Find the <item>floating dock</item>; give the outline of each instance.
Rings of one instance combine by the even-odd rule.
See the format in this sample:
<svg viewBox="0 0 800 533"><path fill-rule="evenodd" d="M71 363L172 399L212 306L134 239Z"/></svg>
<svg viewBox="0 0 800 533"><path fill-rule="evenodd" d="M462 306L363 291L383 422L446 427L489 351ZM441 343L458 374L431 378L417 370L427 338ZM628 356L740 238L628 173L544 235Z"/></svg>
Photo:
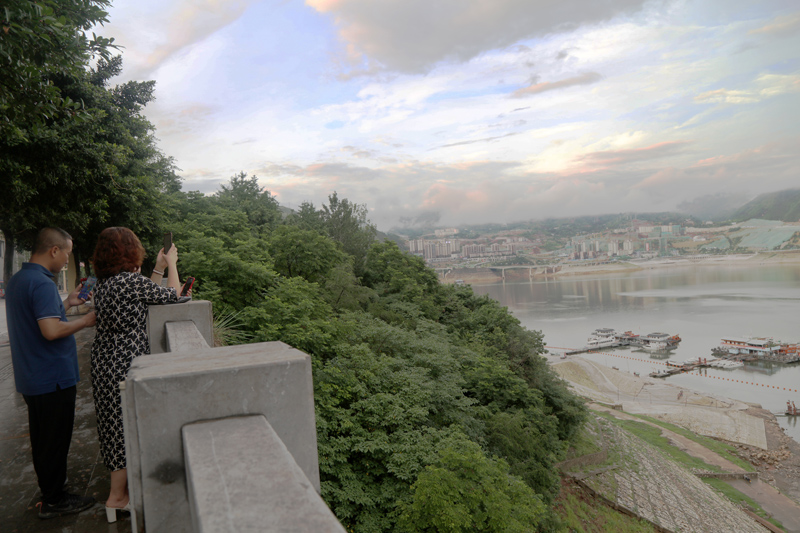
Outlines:
<svg viewBox="0 0 800 533"><path fill-rule="evenodd" d="M634 334L631 330L623 333L617 333L614 329L608 328L597 328L588 339L586 346L579 348L567 351L565 355L572 355L596 351L602 349L632 346L652 351L663 351L674 349L682 339L677 335L671 335L666 333L656 332L645 335Z"/></svg>

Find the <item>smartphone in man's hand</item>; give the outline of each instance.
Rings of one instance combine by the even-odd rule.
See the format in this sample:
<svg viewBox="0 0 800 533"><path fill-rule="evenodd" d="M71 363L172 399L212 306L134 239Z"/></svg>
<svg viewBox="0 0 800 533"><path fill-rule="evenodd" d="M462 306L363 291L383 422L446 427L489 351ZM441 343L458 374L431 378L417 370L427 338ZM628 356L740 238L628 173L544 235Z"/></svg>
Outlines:
<svg viewBox="0 0 800 533"><path fill-rule="evenodd" d="M89 299L90 294L98 278L91 276L83 280L81 289L78 295L79 298L85 301Z"/></svg>

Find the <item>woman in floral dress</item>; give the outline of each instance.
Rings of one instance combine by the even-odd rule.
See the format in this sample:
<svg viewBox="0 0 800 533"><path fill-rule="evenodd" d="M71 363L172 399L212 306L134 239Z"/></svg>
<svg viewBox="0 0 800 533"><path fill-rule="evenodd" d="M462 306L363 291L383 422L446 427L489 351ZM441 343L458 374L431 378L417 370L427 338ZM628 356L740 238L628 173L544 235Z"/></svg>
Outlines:
<svg viewBox="0 0 800 533"><path fill-rule="evenodd" d="M125 380L133 358L150 352L146 329L147 305L177 302L180 286L176 265L178 254L174 245L167 252L160 250L152 276L148 279L139 272L146 252L136 235L128 228L112 227L101 232L92 260L94 271L98 281L94 289L93 300L97 316L97 333L91 351L91 375L101 453L105 464L111 472L111 490L105 505L109 522L116 522L116 510L121 509L130 510L128 491L121 402L119 383ZM160 285L165 268L168 268L167 288Z"/></svg>

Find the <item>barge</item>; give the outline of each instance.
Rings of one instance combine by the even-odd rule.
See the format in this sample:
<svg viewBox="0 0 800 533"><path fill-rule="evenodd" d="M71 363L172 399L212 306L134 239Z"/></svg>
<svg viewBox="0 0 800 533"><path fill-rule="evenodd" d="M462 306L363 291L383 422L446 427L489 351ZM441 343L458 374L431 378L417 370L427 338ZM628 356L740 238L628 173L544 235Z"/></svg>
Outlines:
<svg viewBox="0 0 800 533"><path fill-rule="evenodd" d="M800 362L800 345L775 341L769 337L726 337L721 339L721 345L711 351L715 354L741 360L757 359L785 363L791 363Z"/></svg>

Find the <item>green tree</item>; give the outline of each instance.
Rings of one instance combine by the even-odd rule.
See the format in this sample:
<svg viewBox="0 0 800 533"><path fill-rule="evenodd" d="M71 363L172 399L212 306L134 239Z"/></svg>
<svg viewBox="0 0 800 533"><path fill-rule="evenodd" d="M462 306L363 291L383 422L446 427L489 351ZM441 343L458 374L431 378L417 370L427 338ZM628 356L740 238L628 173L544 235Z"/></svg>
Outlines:
<svg viewBox="0 0 800 533"><path fill-rule="evenodd" d="M474 531L511 533L534 532L546 513L546 507L538 495L519 478L510 474L508 465L504 460L488 458L477 444L464 437L443 441L436 461L422 472L412 487L413 493L411 501L402 505L403 511L399 521L401 529L411 532L461 533Z"/></svg>
<svg viewBox="0 0 800 533"><path fill-rule="evenodd" d="M372 288L382 295L387 297L388 301L401 300L417 302L429 318L435 318L438 313L436 309L435 296L438 291L439 283L435 272L425 265L421 258L402 252L392 240L374 244L369 250L365 264L363 278L364 284Z"/></svg>
<svg viewBox="0 0 800 533"><path fill-rule="evenodd" d="M322 234L326 233L324 222L322 216L322 211L317 211L312 202L302 202L298 209L287 217L286 223L308 230L312 230Z"/></svg>
<svg viewBox="0 0 800 533"><path fill-rule="evenodd" d="M129 226L145 242L153 240L167 217L167 203L163 201L163 195L175 193L181 187L173 162L159 151L152 135L153 125L142 115L142 109L153 97L154 82L131 82L112 88L107 87L108 80L121 71L121 59L117 57L109 61L101 60L94 69L82 71L76 76L53 76L53 82L63 96L82 101L89 113L81 123L63 115L30 132L24 141L7 142L0 138L0 184L10 195L0 207L0 229L12 246L18 240L29 243L41 225L55 225L68 229L75 239L74 252L77 260L89 258L93 250L97 233L109 225Z"/></svg>
<svg viewBox="0 0 800 533"><path fill-rule="evenodd" d="M441 286L432 270L391 242L371 243L360 280L353 271L353 256L312 225L324 215L310 204L285 220L287 224L257 231L240 203L195 193L176 195L179 223L174 236L181 251L181 272L198 275L198 297L213 299L216 310L237 309L237 319L254 341L282 341L311 354L322 496L348 530L360 533L391 531L533 531L555 527L555 518L547 506L558 490L554 464L563 458L566 441L581 421L582 407L539 355L543 349L541 333L526 331L504 307L487 297L475 295L469 287Z"/></svg>
<svg viewBox="0 0 800 533"><path fill-rule="evenodd" d="M5 0L0 13L0 56L0 140L7 142L22 141L30 130L38 128L54 118L65 116L80 118L84 115L80 102L63 96L58 87L52 83L52 76L74 76L79 74L93 56L109 57L114 40L92 35L91 39L84 34L94 26L107 22L109 0Z"/></svg>
<svg viewBox="0 0 800 533"><path fill-rule="evenodd" d="M246 173L241 172L230 178L229 183L221 185L216 195L221 206L226 208L244 211L248 219L249 227L255 231L261 233L268 232L278 224L282 218L277 201L271 194L259 185L256 176L248 177Z"/></svg>
<svg viewBox="0 0 800 533"><path fill-rule="evenodd" d="M269 242L269 252L272 257L275 270L280 274L289 277L299 276L311 282L323 282L328 273L338 264L345 262L345 256L332 240L312 230L305 230L292 226L280 226L271 234Z"/></svg>
<svg viewBox="0 0 800 533"><path fill-rule="evenodd" d="M335 192L328 197L328 205L323 205L321 211L321 218L327 235L341 244L344 252L353 257L353 263L354 273L360 277L363 273L368 251L375 240L377 232L375 226L368 221L366 206L352 203L346 199L339 199L338 194Z"/></svg>
<svg viewBox="0 0 800 533"><path fill-rule="evenodd" d="M263 299L263 294L276 283L278 275L273 270L266 240L249 230L247 216L243 211L236 211L223 208L218 205L215 198L207 198L197 194L187 198L187 205L183 205L183 220L174 224L174 241L179 250L179 270L182 274L197 277L195 297L211 300L218 312L243 311L249 307L257 306Z"/></svg>

